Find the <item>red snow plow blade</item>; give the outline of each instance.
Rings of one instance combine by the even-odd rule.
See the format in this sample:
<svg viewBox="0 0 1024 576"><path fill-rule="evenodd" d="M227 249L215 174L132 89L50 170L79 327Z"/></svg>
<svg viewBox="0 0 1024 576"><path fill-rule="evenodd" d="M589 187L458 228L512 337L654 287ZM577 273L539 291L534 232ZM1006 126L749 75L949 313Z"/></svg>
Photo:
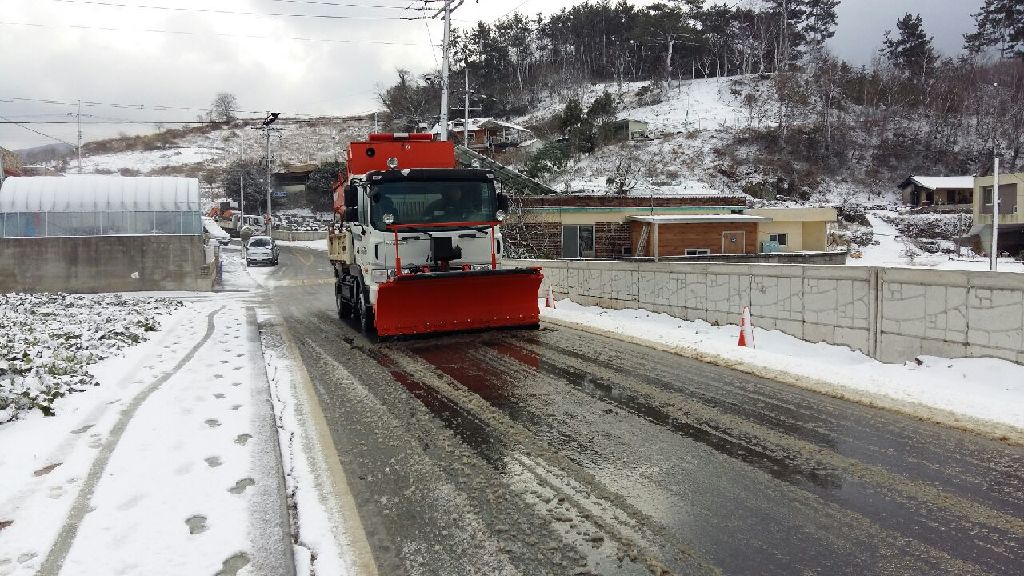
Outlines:
<svg viewBox="0 0 1024 576"><path fill-rule="evenodd" d="M404 274L379 285L375 307L375 323L378 334L382 336L406 335L510 327L531 327L539 324L538 292L543 277L540 268L517 268L450 272Z"/></svg>

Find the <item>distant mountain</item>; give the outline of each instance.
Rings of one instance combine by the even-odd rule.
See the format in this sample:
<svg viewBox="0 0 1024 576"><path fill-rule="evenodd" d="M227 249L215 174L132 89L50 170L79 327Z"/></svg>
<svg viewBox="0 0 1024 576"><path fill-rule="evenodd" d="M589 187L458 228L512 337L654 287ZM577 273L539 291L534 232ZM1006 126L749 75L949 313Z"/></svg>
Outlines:
<svg viewBox="0 0 1024 576"><path fill-rule="evenodd" d="M27 165L36 164L68 158L73 155L75 151L75 147L67 144L58 143L17 150L14 151L21 159L23 163Z"/></svg>

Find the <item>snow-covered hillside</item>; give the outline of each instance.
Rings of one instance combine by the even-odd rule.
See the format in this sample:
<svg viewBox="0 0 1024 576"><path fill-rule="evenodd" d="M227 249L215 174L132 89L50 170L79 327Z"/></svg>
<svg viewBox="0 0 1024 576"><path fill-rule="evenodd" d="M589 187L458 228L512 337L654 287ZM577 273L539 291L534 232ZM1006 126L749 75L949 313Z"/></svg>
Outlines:
<svg viewBox="0 0 1024 576"><path fill-rule="evenodd" d="M266 140L263 132L250 129L257 122L238 122L230 126L214 130L196 131L171 140L169 144L162 142L153 144L151 149L131 149L115 152L83 156L83 173L105 173L124 172L148 174L199 176L205 170L222 167L239 158L264 158L266 153ZM277 165L317 163L342 158L347 143L366 134L372 126L372 120L361 118L293 120L282 120L276 124L271 146ZM104 143L104 148L118 148L117 140ZM135 146L130 139L126 137L124 146Z"/></svg>

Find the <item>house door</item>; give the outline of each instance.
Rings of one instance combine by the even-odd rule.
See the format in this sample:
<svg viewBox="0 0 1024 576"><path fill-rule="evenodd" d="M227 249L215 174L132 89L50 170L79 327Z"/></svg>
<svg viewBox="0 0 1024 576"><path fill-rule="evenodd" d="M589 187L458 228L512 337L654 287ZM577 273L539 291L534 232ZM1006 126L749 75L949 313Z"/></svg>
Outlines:
<svg viewBox="0 0 1024 576"><path fill-rule="evenodd" d="M727 231L722 233L722 254L745 254L745 231Z"/></svg>

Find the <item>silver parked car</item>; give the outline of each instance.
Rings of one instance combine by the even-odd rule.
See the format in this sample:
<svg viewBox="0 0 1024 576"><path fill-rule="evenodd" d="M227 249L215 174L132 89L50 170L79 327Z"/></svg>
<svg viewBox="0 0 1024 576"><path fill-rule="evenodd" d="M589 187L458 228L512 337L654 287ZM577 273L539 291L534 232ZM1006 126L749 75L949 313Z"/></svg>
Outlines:
<svg viewBox="0 0 1024 576"><path fill-rule="evenodd" d="M260 263L264 264L277 265L279 256L279 248L275 241L269 236L253 236L246 245L246 261L248 265Z"/></svg>

